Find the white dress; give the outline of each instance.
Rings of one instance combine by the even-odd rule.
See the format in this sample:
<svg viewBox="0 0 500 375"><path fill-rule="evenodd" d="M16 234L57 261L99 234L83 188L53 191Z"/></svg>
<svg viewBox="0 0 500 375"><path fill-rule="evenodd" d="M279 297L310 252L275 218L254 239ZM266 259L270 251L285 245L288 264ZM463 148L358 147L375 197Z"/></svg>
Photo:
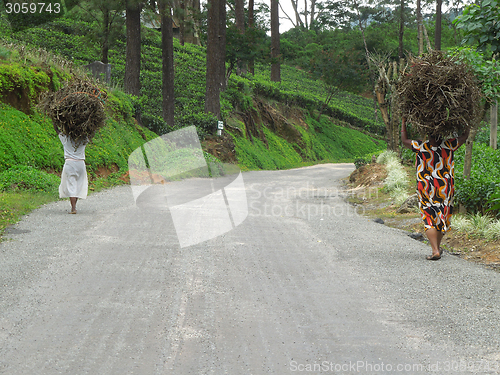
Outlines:
<svg viewBox="0 0 500 375"><path fill-rule="evenodd" d="M60 198L76 197L82 199L86 199L88 192L88 182L85 163L85 147L88 142L85 142L75 149L75 143L67 136L60 134L58 135L64 147L64 152L65 162L61 176L61 183L59 187L59 194Z"/></svg>

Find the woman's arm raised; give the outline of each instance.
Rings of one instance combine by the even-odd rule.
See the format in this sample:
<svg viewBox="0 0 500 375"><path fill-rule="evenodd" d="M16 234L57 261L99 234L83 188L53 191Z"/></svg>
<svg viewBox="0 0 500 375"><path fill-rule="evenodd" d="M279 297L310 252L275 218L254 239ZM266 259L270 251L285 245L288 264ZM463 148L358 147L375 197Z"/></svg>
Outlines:
<svg viewBox="0 0 500 375"><path fill-rule="evenodd" d="M411 140L407 138L406 122L406 118L403 117L402 121L401 132L401 140L404 146L405 147L410 149L412 148L411 143L412 142Z"/></svg>

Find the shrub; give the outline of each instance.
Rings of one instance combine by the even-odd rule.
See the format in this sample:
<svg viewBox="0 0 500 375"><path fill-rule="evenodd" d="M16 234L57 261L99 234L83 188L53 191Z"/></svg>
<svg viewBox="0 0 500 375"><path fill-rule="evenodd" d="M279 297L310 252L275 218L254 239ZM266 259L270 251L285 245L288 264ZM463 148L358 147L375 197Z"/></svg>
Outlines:
<svg viewBox="0 0 500 375"><path fill-rule="evenodd" d="M472 169L471 176L468 180L463 177L463 167L465 152L465 147L461 147L455 154L455 168L456 172L455 187L456 192L455 195L456 201L465 206L468 212L473 213L479 212L484 213L491 205L490 198L494 194L500 191L500 181L498 176L500 176L500 150L494 150L484 144L479 143L475 143L473 147L472 160Z"/></svg>
<svg viewBox="0 0 500 375"><path fill-rule="evenodd" d="M18 191L22 190L35 191L42 191L56 194L60 182L60 178L52 174L42 171L41 171L29 166L15 166L6 171L0 173L0 191Z"/></svg>

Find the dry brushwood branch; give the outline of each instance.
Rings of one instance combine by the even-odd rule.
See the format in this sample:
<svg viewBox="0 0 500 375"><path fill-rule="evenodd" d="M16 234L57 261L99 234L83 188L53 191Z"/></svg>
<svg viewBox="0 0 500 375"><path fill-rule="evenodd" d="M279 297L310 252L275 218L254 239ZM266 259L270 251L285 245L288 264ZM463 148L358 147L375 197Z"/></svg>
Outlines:
<svg viewBox="0 0 500 375"><path fill-rule="evenodd" d="M411 123L414 129L422 135L436 135L447 137L455 133L462 134L465 128L473 125L480 114L481 91L480 86L471 68L454 56L447 56L441 51L431 51L430 53L412 59L410 68L403 70L397 89L399 96L399 109L402 117L406 117L407 121Z"/></svg>
<svg viewBox="0 0 500 375"><path fill-rule="evenodd" d="M107 98L107 94L89 81L78 79L74 79L57 92L49 93L45 93L40 99L38 106L45 114L51 118L54 124L61 133L70 137L75 143L76 147L92 138L97 131L105 125L105 118L104 105Z"/></svg>

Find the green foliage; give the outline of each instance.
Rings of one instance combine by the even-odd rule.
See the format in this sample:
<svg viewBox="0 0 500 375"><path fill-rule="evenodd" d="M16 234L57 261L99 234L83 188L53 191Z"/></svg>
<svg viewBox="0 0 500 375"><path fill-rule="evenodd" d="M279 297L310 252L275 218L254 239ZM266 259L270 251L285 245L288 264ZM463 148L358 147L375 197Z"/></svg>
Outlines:
<svg viewBox="0 0 500 375"><path fill-rule="evenodd" d="M190 44L181 46L178 40L174 38L175 84L174 90L175 102L175 127L170 129L162 119L162 104L161 95L162 89L161 34L154 30L142 29L144 38L148 42L142 47L141 70L141 99L136 102L144 126L160 135L173 130L192 125L196 126L198 133L202 138L208 134L215 134L217 120L212 114L205 114L204 106L205 101L206 63L206 48ZM116 49L110 51L110 62L113 67L113 79L118 83L123 81L125 69L125 42L118 41ZM221 99L221 113L227 113L232 109L231 98L229 94L222 94Z"/></svg>
<svg viewBox="0 0 500 375"><path fill-rule="evenodd" d="M0 173L0 191L16 191L20 190L33 191L42 191L55 194L57 192L60 181L59 177L29 166L15 166L6 171Z"/></svg>
<svg viewBox="0 0 500 375"><path fill-rule="evenodd" d="M260 139L254 138L253 143L246 138L232 137L236 147L236 153L240 167L244 170L267 169L273 170L276 169L287 169L300 166L303 161L301 156L294 148L291 144L268 129L264 127L263 131L267 141L267 147Z"/></svg>
<svg viewBox="0 0 500 375"><path fill-rule="evenodd" d="M227 89L225 91L224 96L230 100L232 106L241 110L242 111L247 111L253 107L253 93L248 79L238 76L232 76L232 79L230 79Z"/></svg>
<svg viewBox="0 0 500 375"><path fill-rule="evenodd" d="M366 61L362 51L353 49L340 51L324 50L321 49L315 52L313 56L310 60L310 69L316 77L320 78L328 87L333 87L338 89L356 92L362 91L369 77L369 71L366 65Z"/></svg>
<svg viewBox="0 0 500 375"><path fill-rule="evenodd" d="M0 107L0 172L4 171L17 165L28 165L41 169L43 168L61 170L63 163L63 155L59 140L55 138L55 133L49 120L35 114L32 118L25 114L12 108L12 107L2 104Z"/></svg>
<svg viewBox="0 0 500 375"><path fill-rule="evenodd" d="M291 144L264 127L263 129L267 142L267 146L259 139L254 138L253 143L247 139L233 136L238 161L242 169L285 169L298 167L307 163L320 161L339 162L352 162L355 158L362 157L369 153L386 148L386 144L382 142L377 143L370 137L352 129L333 124L330 120L323 116L320 123L311 118L305 119L310 129L306 131L303 127L295 127L302 134L302 148L295 144Z"/></svg>
<svg viewBox="0 0 500 375"><path fill-rule="evenodd" d="M84 65L96 60L100 60L100 53L99 46L88 36L92 33L91 25L82 21L62 18L35 28L29 28L11 35L12 40L20 44L25 44L32 47L42 48L53 53L60 54L67 60L79 65Z"/></svg>
<svg viewBox="0 0 500 375"><path fill-rule="evenodd" d="M254 139L253 143L249 140L245 138L233 137L233 140L236 147L236 155L240 166L242 170L248 170L265 169L272 170L276 169L276 164L269 153L263 142L259 139Z"/></svg>
<svg viewBox="0 0 500 375"><path fill-rule="evenodd" d="M366 69L365 48L361 32L358 26L353 27L349 21L342 27L325 28L314 31L296 28L283 33L281 39L281 53L286 64L299 67L309 72L311 60L319 57L310 46L319 46L321 51L335 56L338 69L332 66L332 70L336 70L339 76L334 79L341 83L341 76L352 70L360 72L364 70L368 77L364 81L349 85L347 89L355 93L372 92L376 73L371 73ZM379 10L379 14L371 14L370 23L365 26L365 35L368 51L388 56L391 61L398 61L399 15L395 18L393 13L386 7ZM406 18L403 43L405 51L414 55L418 54L416 23L412 14L406 14ZM443 18L442 41L442 49L457 45L457 39L462 36L449 23L445 14ZM434 33L434 22L424 21L431 39ZM380 14L389 14L391 17L380 17ZM360 7L362 11L371 8Z"/></svg>
<svg viewBox="0 0 500 375"><path fill-rule="evenodd" d="M322 82L312 79L304 72L292 67L286 66L282 66L281 76L283 81L279 83L269 81L269 68L265 67L257 66L255 75L252 81L254 94L255 94L293 106L297 106L311 111L322 109L325 101L328 96L328 90ZM338 92L327 107L322 112L331 117L336 118L357 127L376 134L385 134L385 126L380 116L377 116L378 110L373 110L373 101L362 97L344 92Z"/></svg>
<svg viewBox="0 0 500 375"><path fill-rule="evenodd" d="M381 141L377 141L370 137L356 130L345 127L343 123L339 122L336 125L332 120L323 115L319 122L312 118L308 118L306 121L310 127L314 130L316 136L324 148L328 153L329 157L325 159L334 160L347 160L351 161L357 157L361 157L378 150L386 148L385 142Z"/></svg>
<svg viewBox="0 0 500 375"><path fill-rule="evenodd" d="M463 163L465 152L465 147L460 148L455 154L455 168L456 172L455 185L455 197L456 201L462 204L467 208L468 212L479 212L484 213L490 206L490 197L500 190L500 182L497 177L500 176L500 150L494 150L483 144L475 143L473 147L471 179L467 180L463 177Z"/></svg>
<svg viewBox="0 0 500 375"><path fill-rule="evenodd" d="M500 77L500 67L496 61L486 58L485 54L477 51L469 47L465 47L452 50L453 53L457 53L461 60L467 62L472 68L477 78L481 84L482 91L488 99L500 99L500 87L499 83Z"/></svg>
<svg viewBox="0 0 500 375"><path fill-rule="evenodd" d="M491 194L487 200L487 203L490 208L487 209L487 211L495 211L497 214L497 216L500 212L500 192L495 193Z"/></svg>
<svg viewBox="0 0 500 375"><path fill-rule="evenodd" d="M244 33L241 33L233 23L226 28L226 62L228 65L229 76L240 64L240 67L244 67L250 60L262 60L264 50L269 51L269 44L268 39L264 31L258 28L247 28Z"/></svg>
<svg viewBox="0 0 500 375"><path fill-rule="evenodd" d="M478 46L481 50L485 51L489 45L493 53L500 53L500 24L498 20L500 16L500 0L482 0L480 5L474 3L467 6L461 15L454 20L454 24L460 29L464 30L465 38L462 42Z"/></svg>
<svg viewBox="0 0 500 375"><path fill-rule="evenodd" d="M8 60L10 57L12 52L8 49L2 46L0 46L0 60Z"/></svg>
<svg viewBox="0 0 500 375"><path fill-rule="evenodd" d="M5 93L15 91L20 97L22 93L21 91L25 91L30 99L34 100L39 93L48 89L49 88L50 78L46 72L36 67L28 67L15 63L9 64L0 64L0 92Z"/></svg>

